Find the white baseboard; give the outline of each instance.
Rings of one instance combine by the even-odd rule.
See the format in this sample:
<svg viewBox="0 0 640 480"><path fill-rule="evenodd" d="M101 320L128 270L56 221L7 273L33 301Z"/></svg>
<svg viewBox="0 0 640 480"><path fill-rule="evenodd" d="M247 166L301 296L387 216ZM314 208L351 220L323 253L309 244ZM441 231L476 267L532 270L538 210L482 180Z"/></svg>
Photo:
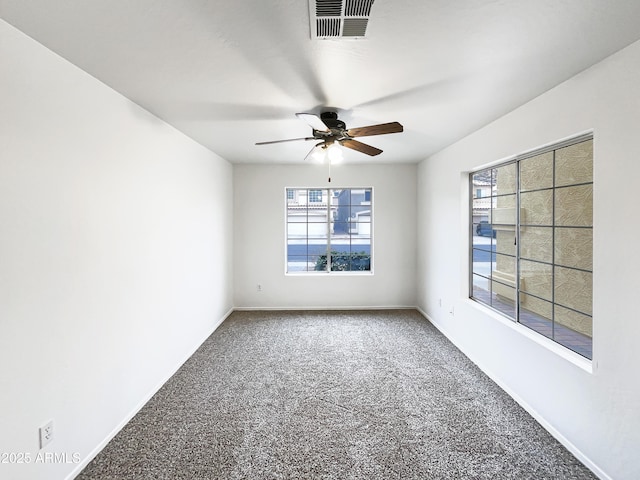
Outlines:
<svg viewBox="0 0 640 480"><path fill-rule="evenodd" d="M198 349L206 340L226 319L235 310L231 308L214 324L204 336L201 341L196 342L196 344L183 358L176 367L166 375L164 379L159 382L143 398L107 436L80 462L66 478L66 480L71 480L75 478L122 429L144 406L160 389L182 366Z"/></svg>
<svg viewBox="0 0 640 480"><path fill-rule="evenodd" d="M614 480L590 459L560 432L556 429L541 415L536 410L514 391L489 369L485 368L481 363L467 354L447 332L443 327L436 322L420 307L415 308L456 347L506 393L511 397L526 411L546 430L601 480Z"/></svg>
<svg viewBox="0 0 640 480"><path fill-rule="evenodd" d="M348 311L355 310L417 310L417 307L413 306L402 305L392 306L387 305L383 306L292 306L267 306L245 307L235 307L234 311L319 311L323 310L328 311L337 311L344 310Z"/></svg>

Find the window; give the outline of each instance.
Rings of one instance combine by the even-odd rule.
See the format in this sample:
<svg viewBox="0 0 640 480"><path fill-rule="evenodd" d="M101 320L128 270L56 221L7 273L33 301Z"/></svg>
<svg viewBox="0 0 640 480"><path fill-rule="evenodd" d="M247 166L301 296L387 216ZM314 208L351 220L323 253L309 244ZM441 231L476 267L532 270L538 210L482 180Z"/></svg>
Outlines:
<svg viewBox="0 0 640 480"><path fill-rule="evenodd" d="M307 272L372 272L372 188L320 189L308 189L286 188L286 273Z"/></svg>
<svg viewBox="0 0 640 480"><path fill-rule="evenodd" d="M471 211L471 242L470 297L587 358L592 359L592 250L593 139L589 136L579 138L522 156L501 165L470 173Z"/></svg>

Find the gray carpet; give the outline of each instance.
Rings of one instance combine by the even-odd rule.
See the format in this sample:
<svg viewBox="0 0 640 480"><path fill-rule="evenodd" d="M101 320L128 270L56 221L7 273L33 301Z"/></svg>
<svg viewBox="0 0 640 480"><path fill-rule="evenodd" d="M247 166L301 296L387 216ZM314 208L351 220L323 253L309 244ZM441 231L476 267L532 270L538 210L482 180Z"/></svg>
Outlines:
<svg viewBox="0 0 640 480"><path fill-rule="evenodd" d="M351 312L234 312L221 326L106 447L76 478L83 479L502 479L590 479L594 476L415 310Z"/></svg>

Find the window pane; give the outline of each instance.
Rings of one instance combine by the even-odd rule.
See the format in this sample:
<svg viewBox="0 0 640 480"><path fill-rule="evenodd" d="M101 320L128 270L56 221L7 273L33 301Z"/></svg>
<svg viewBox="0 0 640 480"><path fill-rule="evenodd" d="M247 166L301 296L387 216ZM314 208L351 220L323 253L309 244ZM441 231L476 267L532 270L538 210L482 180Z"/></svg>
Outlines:
<svg viewBox="0 0 640 480"><path fill-rule="evenodd" d="M492 223L495 228L501 225L515 225L516 221L516 195L508 195L494 198L491 215Z"/></svg>
<svg viewBox="0 0 640 480"><path fill-rule="evenodd" d="M564 187L556 190L555 195L556 207L555 214L556 225L563 226L592 226L593 222L592 217L592 184L572 187Z"/></svg>
<svg viewBox="0 0 640 480"><path fill-rule="evenodd" d="M534 227L528 226L520 228L520 254L522 258L552 263L553 255L553 229L549 227Z"/></svg>
<svg viewBox="0 0 640 480"><path fill-rule="evenodd" d="M472 275L472 286L473 298L474 298L488 305L491 305L491 296L490 292L489 279L479 275Z"/></svg>
<svg viewBox="0 0 640 480"><path fill-rule="evenodd" d="M560 324L584 335L591 337L592 335L592 319L591 317L557 305L555 307L555 319L556 323Z"/></svg>
<svg viewBox="0 0 640 480"><path fill-rule="evenodd" d="M333 224L333 234L337 236L338 235L348 235L350 231L350 223L345 221L335 221Z"/></svg>
<svg viewBox="0 0 640 480"><path fill-rule="evenodd" d="M521 160L520 163L520 179L521 191L525 191L545 188L549 188L553 186L553 151Z"/></svg>
<svg viewBox="0 0 640 480"><path fill-rule="evenodd" d="M479 224L474 226L474 231L481 233L474 235L472 241L473 241L472 248L481 250L490 251L495 250L495 244L493 239L491 236L493 231L490 225L486 224Z"/></svg>
<svg viewBox="0 0 640 480"><path fill-rule="evenodd" d="M367 223L371 223L371 210L367 208L369 206L365 206L360 209L354 209L352 206L352 217L353 221L358 222Z"/></svg>
<svg viewBox="0 0 640 480"><path fill-rule="evenodd" d="M553 190L541 190L543 191L525 192L521 193L520 197L521 203L520 215L521 215L520 221L521 225L552 225L553 199Z"/></svg>
<svg viewBox="0 0 640 480"><path fill-rule="evenodd" d="M491 170L486 170L472 175L472 211L473 235L484 236L490 237L492 235L491 220L492 195Z"/></svg>
<svg viewBox="0 0 640 480"><path fill-rule="evenodd" d="M370 236L371 232L371 222L364 222L355 222L351 224L351 228L352 240L362 237L366 237Z"/></svg>
<svg viewBox="0 0 640 480"><path fill-rule="evenodd" d="M549 338L553 338L552 310L553 306L551 303L526 294L520 294L521 307L520 312L520 323Z"/></svg>
<svg viewBox="0 0 640 480"><path fill-rule="evenodd" d="M366 271L370 270L370 255L362 250L358 252L352 252L351 259L351 271Z"/></svg>
<svg viewBox="0 0 640 480"><path fill-rule="evenodd" d="M333 204L338 206L333 209L333 217L334 221L338 221L345 222L350 220L352 216L351 205L347 203L341 204L337 204Z"/></svg>
<svg viewBox="0 0 640 480"><path fill-rule="evenodd" d="M592 273L561 267L555 267L555 283L554 290L556 303L569 308L574 309L585 314L592 315Z"/></svg>
<svg viewBox="0 0 640 480"><path fill-rule="evenodd" d="M495 230L495 250L499 253L515 256L516 255L515 232L511 230L503 230Z"/></svg>
<svg viewBox="0 0 640 480"><path fill-rule="evenodd" d="M306 256L308 251L308 246L305 241L300 242L300 241L293 240L289 239L287 246L287 257L295 257Z"/></svg>
<svg viewBox="0 0 640 480"><path fill-rule="evenodd" d="M370 270L370 255L367 253L362 251L358 252L349 252L348 248L341 251L332 251L331 256L331 271L366 271Z"/></svg>
<svg viewBox="0 0 640 480"><path fill-rule="evenodd" d="M314 225L309 227L311 232L317 232L323 228L326 233L327 225L327 218L326 214L315 214L311 211L307 218L307 222ZM324 225L322 226L318 224Z"/></svg>
<svg viewBox="0 0 640 480"><path fill-rule="evenodd" d="M314 257L320 255L326 254L328 250L328 247L326 239L322 240L310 239L306 247L308 252L307 254Z"/></svg>
<svg viewBox="0 0 640 480"><path fill-rule="evenodd" d="M495 195L511 194L516 192L516 163L513 163L493 169L493 184L495 187Z"/></svg>
<svg viewBox="0 0 640 480"><path fill-rule="evenodd" d="M326 244L326 239L328 235L328 223L307 223L307 236L311 244L311 240L321 240Z"/></svg>
<svg viewBox="0 0 640 480"><path fill-rule="evenodd" d="M351 205L357 205L355 206L361 205L366 202L368 203L371 200L367 201L365 199L366 197L370 198L370 190L360 189L350 189L351 197L350 201ZM369 192L368 194L365 192Z"/></svg>
<svg viewBox="0 0 640 480"><path fill-rule="evenodd" d="M482 250L473 249L472 253L473 257L473 265L472 269L473 273L479 274L488 277L490 277L493 269L495 265L495 253L493 254L490 252Z"/></svg>
<svg viewBox="0 0 640 480"><path fill-rule="evenodd" d="M370 244L361 244L359 245L351 245L351 253L352 255L363 256L369 256L370 258L371 251Z"/></svg>
<svg viewBox="0 0 640 480"><path fill-rule="evenodd" d="M493 229L491 224L485 223L480 223L473 225L473 236L472 240L473 244L473 248L485 250L495 250L495 239L497 232Z"/></svg>
<svg viewBox="0 0 640 480"><path fill-rule="evenodd" d="M504 283L515 286L516 264L515 257L498 254L495 254L496 260L495 267L491 275L496 279Z"/></svg>
<svg viewBox="0 0 640 480"><path fill-rule="evenodd" d="M489 276L491 271L495 265L496 258L495 251L491 251L492 244L482 245L475 245L471 252L473 267L473 271L478 273L482 272L484 275Z"/></svg>
<svg viewBox="0 0 640 480"><path fill-rule="evenodd" d="M314 256L308 258L308 271L327 271L327 255L326 254L322 255Z"/></svg>
<svg viewBox="0 0 640 480"><path fill-rule="evenodd" d="M319 203L323 201L323 191L321 190L308 190L308 202L311 203Z"/></svg>
<svg viewBox="0 0 640 480"><path fill-rule="evenodd" d="M349 255L351 252L351 244L347 242L347 243L337 243L332 242L331 246L331 250L332 254L336 253Z"/></svg>
<svg viewBox="0 0 640 480"><path fill-rule="evenodd" d="M561 186L582 183L593 182L593 139L556 150L556 157L555 176L556 186Z"/></svg>
<svg viewBox="0 0 640 480"><path fill-rule="evenodd" d="M592 243L592 228L556 228L555 233L555 264L587 270L592 270L592 254L593 250Z"/></svg>
<svg viewBox="0 0 640 480"><path fill-rule="evenodd" d="M552 300L552 293L553 277L552 279L553 268L551 265L535 262L521 260L520 265L520 282L521 290L528 293L547 300ZM549 310L549 318L551 318Z"/></svg>
<svg viewBox="0 0 640 480"><path fill-rule="evenodd" d="M491 306L514 320L516 315L515 308L515 289L499 282L493 281L492 284L492 288L493 294L491 300Z"/></svg>
<svg viewBox="0 0 640 480"><path fill-rule="evenodd" d="M580 354L589 359L592 359L592 318L556 305L554 312L555 319L554 330L554 340L560 344Z"/></svg>
<svg viewBox="0 0 640 480"><path fill-rule="evenodd" d="M301 256L289 255L287 258L287 272L308 271L308 262L306 256Z"/></svg>
<svg viewBox="0 0 640 480"><path fill-rule="evenodd" d="M478 189L482 189L482 197L492 196L492 169L486 169L474 173L471 178L474 193Z"/></svg>
<svg viewBox="0 0 640 480"><path fill-rule="evenodd" d="M292 238L304 239L306 243L307 229L307 223L287 223L287 237L291 239Z"/></svg>

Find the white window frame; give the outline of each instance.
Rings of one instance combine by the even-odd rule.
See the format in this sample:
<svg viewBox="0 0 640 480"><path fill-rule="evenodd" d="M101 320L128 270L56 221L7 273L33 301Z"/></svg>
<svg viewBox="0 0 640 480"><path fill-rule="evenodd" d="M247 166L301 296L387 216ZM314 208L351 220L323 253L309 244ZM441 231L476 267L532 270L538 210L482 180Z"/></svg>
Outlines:
<svg viewBox="0 0 640 480"><path fill-rule="evenodd" d="M593 132L590 132L558 142L524 153L485 167L476 169L470 172L468 178L469 204L469 298L505 318L519 326L521 305L520 298L521 293L527 295L527 291L520 291L520 280L514 281L515 293L515 303L513 316L474 296L474 234L474 199L483 198L475 196L476 192L472 179L475 174L492 169L495 169L515 163L516 173L516 190L514 194L517 198L515 207L516 219L514 232L516 245L515 257L516 267L516 279L520 279L520 262L532 262L521 256L520 247L520 237L519 233L521 228L520 214L522 206L520 198L522 192L520 185L520 162L532 157L557 150L594 139ZM552 342L552 350L561 351L561 355L567 357L574 356L579 357L577 364L585 362L590 366L593 361L593 337L591 337L591 356L588 356L545 335L527 327L523 327L526 335L532 338L538 337L543 340L539 343ZM558 186L554 184L550 189L554 192L558 189L574 186L573 184ZM564 227L555 224L555 219L549 228L581 228L579 227ZM557 264L552 260L552 273L555 267L566 268L572 268ZM551 298L551 305L557 305L555 299ZM593 186L593 177L589 183ZM492 281L491 275L489 281L490 285ZM574 185L580 186L581 182ZM555 273L551 274L555 279ZM589 228L593 229L593 225ZM586 369L590 371L590 367Z"/></svg>
<svg viewBox="0 0 640 480"><path fill-rule="evenodd" d="M340 275L344 276L353 275L374 275L374 219L373 205L374 191L372 186L362 187L344 186L346 187L286 187L284 194L285 201L284 218L284 275L300 275L321 276L325 275L333 276ZM326 213L328 218L327 227L330 231L333 222L333 217L336 213L338 204L333 204L333 199L338 197L334 196L334 192L343 190L361 190L370 192L369 199L360 202L361 207L366 205L367 209L355 213L355 218L359 218L365 214L370 217L368 222L355 222L369 225L368 239L369 257L369 270L331 270L331 250L332 233L327 230L327 269L318 271L314 270L289 270L289 233L288 229L289 223L297 223L289 221L289 210L292 205L302 201L301 206L321 206L327 209ZM310 191L321 191L322 202L308 200ZM294 190L294 200L290 199L288 192ZM349 242L351 246L354 238L349 231ZM307 229L306 239L309 240L309 234ZM307 220L304 224L314 223ZM306 189L306 195L300 193Z"/></svg>

